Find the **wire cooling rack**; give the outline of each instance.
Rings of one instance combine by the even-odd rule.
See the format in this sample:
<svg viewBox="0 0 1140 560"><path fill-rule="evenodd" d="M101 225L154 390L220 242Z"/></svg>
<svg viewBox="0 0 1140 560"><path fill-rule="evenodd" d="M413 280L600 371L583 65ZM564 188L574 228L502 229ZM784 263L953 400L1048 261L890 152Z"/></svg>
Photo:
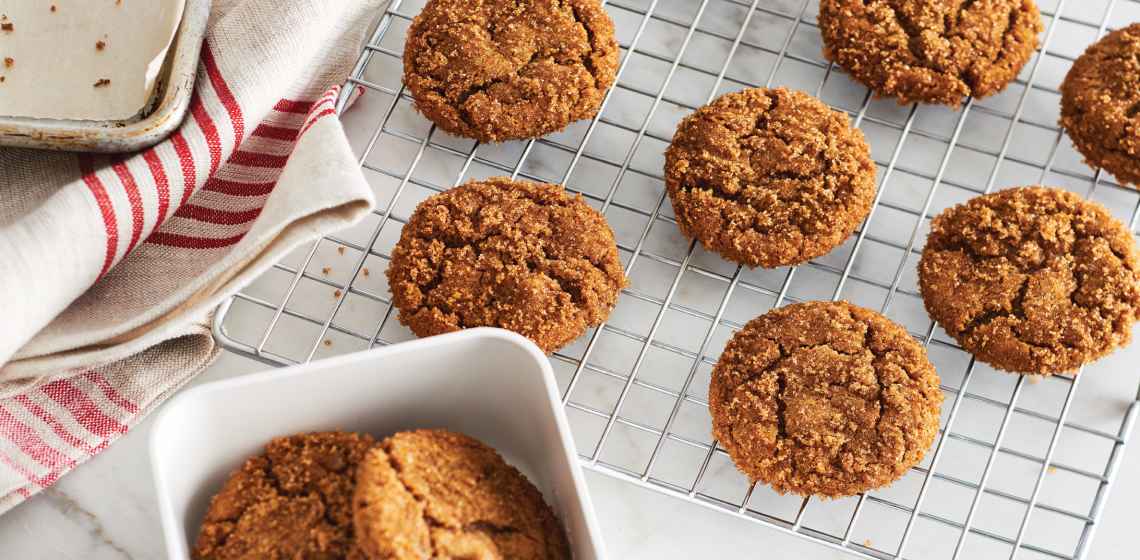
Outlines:
<svg viewBox="0 0 1140 560"><path fill-rule="evenodd" d="M1070 189L1102 202L1136 232L1140 195L1087 168L1057 126L1060 82L1074 58L1106 31L1140 19L1136 0L1041 1L1046 28L1041 49L1005 93L982 101L971 100L958 111L877 100L822 58L815 0L610 0L605 4L617 27L623 55L619 78L597 118L541 139L485 146L444 134L416 114L400 80L404 34L423 0L393 0L349 81L367 94L341 117L380 206L361 225L296 251L225 305L216 316L215 334L227 349L274 364L296 363L413 338L395 319L383 273L400 228L420 200L469 179L503 175L564 184L604 213L615 232L630 284L607 323L551 357L583 464L605 474L867 558L1082 558L1086 555L1138 411L1137 378L1140 351L1129 347L1077 374L1035 379L1005 374L976 363L933 324L923 310L913 271L932 215L972 196L1009 186L1042 183ZM840 298L887 313L924 343L942 378L945 402L939 439L922 464L889 487L848 499L820 500L778 495L745 479L711 438L706 396L710 371L729 336L754 316L791 301ZM879 190L871 216L854 236L828 255L800 267L749 271L709 254L679 234L663 189L663 153L680 118L727 90L770 85L803 89L849 114L866 135L878 166Z"/></svg>

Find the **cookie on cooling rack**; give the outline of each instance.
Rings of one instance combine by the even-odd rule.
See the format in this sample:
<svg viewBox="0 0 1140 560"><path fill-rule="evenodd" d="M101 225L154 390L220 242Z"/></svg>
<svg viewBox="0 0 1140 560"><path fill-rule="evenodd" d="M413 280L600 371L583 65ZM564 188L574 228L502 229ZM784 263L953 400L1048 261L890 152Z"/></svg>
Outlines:
<svg viewBox="0 0 1140 560"><path fill-rule="evenodd" d="M1074 62L1061 87L1062 97L1062 113L1060 122L1089 166L1103 168L1122 182L1140 186L1140 22L1124 28L1114 31L1090 47Z"/></svg>
<svg viewBox="0 0 1140 560"><path fill-rule="evenodd" d="M360 467L354 499L355 525L358 542L369 558L377 560L416 560L430 558L508 558L522 560L555 560L571 558L567 538L557 518L540 493L518 470L506 463L496 451L471 437L442 430L419 430L399 433L387 439L370 453Z"/></svg>
<svg viewBox="0 0 1140 560"><path fill-rule="evenodd" d="M1127 228L1103 207L1064 190L1039 187L1022 187L982 196L946 210L934 219L918 268L920 289L927 311L960 345L980 360L1003 370L1034 374L1050 374L1072 371L1129 342L1133 324L1140 315L1140 268L1134 242Z"/></svg>
<svg viewBox="0 0 1140 560"><path fill-rule="evenodd" d="M370 436L356 433L325 432L294 435L275 439L268 443L263 454L250 458L230 476L219 493L212 498L193 551L194 558L203 560L237 558L364 558L354 536L352 503L357 467L376 443Z"/></svg>
<svg viewBox="0 0 1140 560"><path fill-rule="evenodd" d="M825 57L847 70L852 77L882 96L896 97L901 105L915 101L958 106L965 96L984 97L1000 91L1015 78L1036 49L1038 35L1043 29L1039 12L1033 0L992 0L980 2L948 2L932 0L821 0L818 20L823 37Z"/></svg>
<svg viewBox="0 0 1140 560"><path fill-rule="evenodd" d="M409 28L404 54L404 83L412 93L418 110L448 133L490 142L536 137L563 129L571 122L595 116L606 92L615 79L620 53L612 21L597 0L488 0L473 3L467 0L430 0Z"/></svg>
<svg viewBox="0 0 1140 560"><path fill-rule="evenodd" d="M845 114L831 109L817 99L799 91L757 88L728 93L682 120L666 153L666 186L681 232L700 241L704 247L740 264L770 268L800 263L825 254L843 242L868 215L875 195L875 166L861 132L851 127Z"/></svg>
<svg viewBox="0 0 1140 560"><path fill-rule="evenodd" d="M938 376L923 347L902 328L878 313L844 302L808 302L775 309L753 320L731 339L714 368L709 390L709 403L714 435L726 449L737 467L753 481L763 482L779 492L834 497L853 495L891 483L920 461L938 433L942 397Z"/></svg>
<svg viewBox="0 0 1140 560"><path fill-rule="evenodd" d="M400 322L422 337L480 326L505 328L527 336L549 354L606 320L626 282L612 231L601 214L589 206L581 196L570 196L561 186L500 178L473 181L427 199L416 208L394 249L387 275Z"/></svg>

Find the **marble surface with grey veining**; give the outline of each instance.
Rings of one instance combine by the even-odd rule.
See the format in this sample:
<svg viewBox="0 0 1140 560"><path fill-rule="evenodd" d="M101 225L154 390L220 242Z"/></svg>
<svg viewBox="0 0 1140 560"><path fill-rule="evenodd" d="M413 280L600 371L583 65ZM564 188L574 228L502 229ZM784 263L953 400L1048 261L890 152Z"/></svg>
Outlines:
<svg viewBox="0 0 1140 560"><path fill-rule="evenodd" d="M644 230L644 250L662 258L641 260L630 281L640 293L664 299L675 273L663 262L683 260L688 243L670 222L660 219L647 231L644 217L661 199L661 151L677 120L714 93L765 82L807 89L833 105L858 113L866 92L843 76L810 64L820 60L818 34L812 27L814 3L807 4L805 21L787 43L790 56L779 63L771 51L780 49L802 4L799 0L761 2L730 65L723 64L732 43L712 38L735 35L741 16L740 3L714 0L706 12L684 62L668 86L666 98L646 121L650 99L624 88L612 98L605 115L613 124L646 129L606 214L621 245L635 246ZM147 450L151 421L146 420L100 455L61 479L58 484L0 517L0 560L79 559L103 560L163 558L164 552ZM760 525L587 471L587 479L611 558L640 559L732 557L834 559L845 555ZM388 125L404 137L381 135L366 158L382 210L401 220L433 189L452 185L464 161L434 147L421 153L413 182L403 185L380 172L403 173L416 156L416 142L429 128L405 103L398 104ZM918 175L936 171L944 148L913 140L898 156L898 169L883 194L884 208L869 226L877 236L906 245L914 217L890 208L919 209L931 185ZM1109 431L1135 388L1140 349L1133 347L1108 359L1088 374L1069 418ZM1088 559L1135 558L1135 521L1140 505L1140 453L1134 444L1126 453ZM622 373L640 359L639 378L675 389L689 372L689 364L655 346L639 358L640 346L603 332L588 361L593 365ZM635 136L617 125L594 128L582 159L565 184L598 200L606 196L615 174L595 161L623 157ZM660 62L678 51L686 39L684 29L653 20L639 40L639 53L622 76L624 85L656 92L670 65ZM735 291L723 318L739 325L770 306L788 271L743 271L740 281L762 289ZM862 127L880 164L889 160L909 110L887 101L871 101ZM725 293L725 285L708 274L685 274L675 286L673 302L712 316ZM618 426L600 451L602 460L615 465L641 466L656 440ZM834 283L825 266L842 267L849 244L821 260L825 267L801 267L788 295L803 299L831 297ZM668 312L653 332L657 340L688 352L698 352L707 327L689 315ZM351 145L362 153L388 104L383 95L365 95L344 119ZM747 485L726 459L716 454L701 482L702 495L740 500ZM878 243L866 243L852 262L853 274L890 284L898 258ZM566 174L571 155L538 143L521 166L525 175L557 182ZM481 147L467 177L503 173L527 149L523 142ZM386 308L366 298L348 297L336 315L339 326L370 333ZM649 332L657 311L643 300L626 297L618 304L610 323L638 336ZM1003 127L989 112L974 111L962 131L963 141L995 151L1001 144ZM993 165L956 152L944 176L947 183L983 188ZM577 385L572 400L601 409L610 409L622 384L587 374ZM304 358L310 333L284 317L265 349L296 359ZM333 302L328 286L305 281L289 304L292 312L324 318ZM674 404L633 388L621 408L623 417L659 422ZM994 411L967 401L954 431L988 441L999 419ZM1066 142L1058 148L1051 181L1087 193L1083 164ZM949 134L961 113L925 106L912 116L916 133ZM1004 401L1014 378L980 366L971 381L971 393ZM267 312L238 303L227 325L237 339L244 333L257 343ZM709 441L707 411L683 406L671 430L694 441ZM195 384L264 369L264 365L226 352ZM1046 412L1057 408L1059 383L1045 382L1025 385L1019 406ZM628 45L639 22L634 11L649 4L648 0L615 0L611 9L623 45ZM348 256L328 243L321 245L308 269L340 281ZM908 558L948 558L955 534L912 538ZM1038 454L1050 427L1013 424L1005 445ZM773 515L792 516L799 502L757 487L748 506ZM898 298L889 315L919 333L929 324L919 300ZM834 531L845 519L842 500L806 510L805 523ZM935 345L930 353L948 387L962 382L963 358ZM398 88L398 59L376 55L364 72L377 85ZM245 291L252 296L276 302L292 276L272 270ZM999 465L992 483L1027 496L1034 471ZM883 546L875 530L898 522L898 515L883 511L864 514L856 541ZM1031 94L1024 102L1023 118L1055 123L1056 98ZM1137 203L1135 193L1101 187L1095 197L1124 219ZM987 458L958 450L939 469L970 479ZM694 473L680 456L654 463L653 477L690 482ZM1046 485L1041 498L1048 504L1089 495L1096 489L1055 482ZM962 498L934 488L923 508L961 517ZM382 258L367 257L373 273L355 282L354 289L385 295ZM1050 148L1019 132L1009 154L1032 162ZM364 348L361 341L331 333L316 357ZM659 13L677 21L692 16L694 0L659 0ZM842 297L877 308L883 294L851 281ZM1003 165L998 178L1001 185L1038 181L1036 170ZM733 266L698 249L691 264L716 274L731 275ZM1058 451L1064 461L1078 464L1090 452L1068 433ZM1012 111L1021 97L1016 88L978 104L992 111ZM931 208L935 211L970 196L972 192L943 184ZM913 476L877 494L902 503L915 494L917 481ZM1008 526L1017 516L991 505L975 521L986 526ZM578 123L551 138L565 145L578 146L589 124ZM384 341L397 342L412 336L392 320L377 329ZM378 219L374 215L342 238L365 244ZM717 327L708 340L705 357L713 360L731 332ZM1088 37L1060 31L1064 54L1075 55ZM583 418L570 417L581 450L593 445ZM1056 87L1064 71L1046 62L1037 81ZM470 142L436 134L431 142L465 153ZM701 399L709 368L697 367L690 394ZM389 250L399 230L387 227L373 247L380 253ZM555 371L563 388L573 371L572 360L554 360ZM901 287L913 289L913 259L899 267ZM380 44L397 51L402 41L398 25ZM561 352L572 359L585 353L586 338ZM1096 8L1069 14L1073 20L1093 18ZM725 82L710 79L724 66ZM411 11L423 0L405 0ZM1053 522L1039 514L1043 528ZM1056 1L1038 2L1048 10Z"/></svg>

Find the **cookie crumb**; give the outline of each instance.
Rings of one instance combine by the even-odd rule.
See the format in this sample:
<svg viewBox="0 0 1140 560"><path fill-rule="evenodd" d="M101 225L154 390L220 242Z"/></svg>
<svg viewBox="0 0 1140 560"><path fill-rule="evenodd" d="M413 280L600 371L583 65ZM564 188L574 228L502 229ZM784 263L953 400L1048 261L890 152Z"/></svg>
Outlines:
<svg viewBox="0 0 1140 560"><path fill-rule="evenodd" d="M105 87L111 84L111 80L106 78L101 78L94 83L93 87L98 88Z"/></svg>
<svg viewBox="0 0 1140 560"><path fill-rule="evenodd" d="M2 22L0 25L0 31L10 32L14 31L14 24L11 22Z"/></svg>
<svg viewBox="0 0 1140 560"><path fill-rule="evenodd" d="M370 272L368 268L366 267L362 269L362 273L364 277L368 277L370 274Z"/></svg>
<svg viewBox="0 0 1140 560"><path fill-rule="evenodd" d="M55 6L54 4L50 6L50 11L54 14L57 10L56 4Z"/></svg>
<svg viewBox="0 0 1140 560"><path fill-rule="evenodd" d="M10 68L14 65L15 61L14 58L10 57L5 57L4 60L4 67L6 68Z"/></svg>
<svg viewBox="0 0 1140 560"><path fill-rule="evenodd" d="M343 255L345 254L346 250L347 249L343 246L339 246L337 249L338 254Z"/></svg>
<svg viewBox="0 0 1140 560"><path fill-rule="evenodd" d="M324 346L329 347L333 346L331 345L333 344L331 339L325 339L323 342Z"/></svg>
<svg viewBox="0 0 1140 560"><path fill-rule="evenodd" d="M1057 472L1057 468L1051 465L1047 467L1047 474L1054 474Z"/></svg>
<svg viewBox="0 0 1140 560"><path fill-rule="evenodd" d="M334 299L339 299L343 294L341 290L339 289L338 289L334 291Z"/></svg>
<svg viewBox="0 0 1140 560"><path fill-rule="evenodd" d="M6 81L6 77L4 76L0 76L0 83L4 83Z"/></svg>
<svg viewBox="0 0 1140 560"><path fill-rule="evenodd" d="M106 42L102 40L100 40L95 43L95 47L97 51L101 51L105 50L106 46Z"/></svg>
<svg viewBox="0 0 1140 560"><path fill-rule="evenodd" d="M872 548L872 543L871 539L865 539L862 543L864 547L868 548Z"/></svg>
<svg viewBox="0 0 1140 560"><path fill-rule="evenodd" d="M332 269L330 268L332 267L324 267L321 269L321 273L326 276L330 274Z"/></svg>

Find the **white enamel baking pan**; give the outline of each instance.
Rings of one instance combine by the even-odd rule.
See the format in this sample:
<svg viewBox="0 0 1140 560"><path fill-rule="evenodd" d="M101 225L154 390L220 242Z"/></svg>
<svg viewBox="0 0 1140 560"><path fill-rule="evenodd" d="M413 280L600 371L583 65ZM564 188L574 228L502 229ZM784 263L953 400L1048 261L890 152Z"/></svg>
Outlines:
<svg viewBox="0 0 1140 560"><path fill-rule="evenodd" d="M126 120L98 121L23 118L0 115L0 146L88 152L119 153L141 150L159 143L181 125L189 107L196 77L198 62L210 12L211 0L186 0L182 18L155 86L151 99L137 115Z"/></svg>
<svg viewBox="0 0 1140 560"><path fill-rule="evenodd" d="M416 428L445 428L469 434L494 447L541 490L565 526L576 559L591 560L606 556L548 359L529 340L506 330L473 329L200 386L177 396L163 408L151 434L150 450L162 524L169 558L186 559L211 495L219 490L226 476L249 456L259 453L270 438L301 432L339 429L366 432L381 438L400 430Z"/></svg>

